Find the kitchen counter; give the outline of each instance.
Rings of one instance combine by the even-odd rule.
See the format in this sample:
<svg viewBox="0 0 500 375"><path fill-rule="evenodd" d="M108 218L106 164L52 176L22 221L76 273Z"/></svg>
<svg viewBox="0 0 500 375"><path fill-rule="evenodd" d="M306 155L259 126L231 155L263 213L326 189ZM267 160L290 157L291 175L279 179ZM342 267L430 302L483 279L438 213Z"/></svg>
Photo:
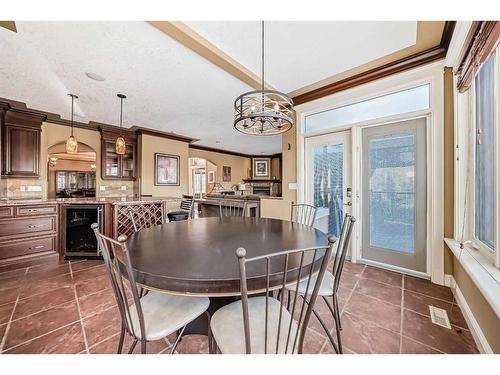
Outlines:
<svg viewBox="0 0 500 375"><path fill-rule="evenodd" d="M11 206L36 205L59 204L114 204L129 203L152 202L163 202L168 201L172 202L179 201L181 198L171 197L135 197L132 196L128 197L96 197L74 198L58 198L36 199L0 199L0 207Z"/></svg>

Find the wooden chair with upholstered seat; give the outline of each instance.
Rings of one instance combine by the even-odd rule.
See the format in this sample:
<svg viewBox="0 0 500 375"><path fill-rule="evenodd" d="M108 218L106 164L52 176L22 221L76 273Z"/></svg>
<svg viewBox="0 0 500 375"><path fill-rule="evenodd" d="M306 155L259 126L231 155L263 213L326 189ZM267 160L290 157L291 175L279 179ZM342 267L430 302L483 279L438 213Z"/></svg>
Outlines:
<svg viewBox="0 0 500 375"><path fill-rule="evenodd" d="M207 310L209 306L209 299L205 297L190 297L171 295L155 292L151 292L142 297L139 296L130 259L126 236L122 235L115 240L100 233L98 224L94 222L92 226L105 262L121 319L121 327L119 343L117 353L122 354L125 335L126 333L133 338L129 353L133 351L139 340L141 344L141 353L145 355L147 342L154 341L165 338L171 334L180 330L178 337L171 349L170 353L174 352L187 324L203 314L207 315L209 326L208 330L209 342L211 342L210 317ZM132 300L130 304L127 295L132 294Z"/></svg>

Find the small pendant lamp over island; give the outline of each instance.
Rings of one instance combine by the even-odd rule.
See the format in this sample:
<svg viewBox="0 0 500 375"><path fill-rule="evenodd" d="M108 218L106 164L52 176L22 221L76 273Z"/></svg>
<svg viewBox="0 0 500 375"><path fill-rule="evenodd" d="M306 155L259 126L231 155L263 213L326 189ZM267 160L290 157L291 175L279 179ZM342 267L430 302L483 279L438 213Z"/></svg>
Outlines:
<svg viewBox="0 0 500 375"><path fill-rule="evenodd" d="M78 144L76 139L74 136L74 128L73 124L74 120L74 100L79 98L78 97L78 96L73 94L69 94L67 95L71 97L71 133L66 143L66 152L70 154L74 154L78 152Z"/></svg>
<svg viewBox="0 0 500 375"><path fill-rule="evenodd" d="M121 94L117 94L118 98L120 98L120 133L117 139L116 140L115 149L117 154L121 155L125 154L126 150L126 144L124 139L122 135L122 128L123 108L123 101L126 97L125 95Z"/></svg>

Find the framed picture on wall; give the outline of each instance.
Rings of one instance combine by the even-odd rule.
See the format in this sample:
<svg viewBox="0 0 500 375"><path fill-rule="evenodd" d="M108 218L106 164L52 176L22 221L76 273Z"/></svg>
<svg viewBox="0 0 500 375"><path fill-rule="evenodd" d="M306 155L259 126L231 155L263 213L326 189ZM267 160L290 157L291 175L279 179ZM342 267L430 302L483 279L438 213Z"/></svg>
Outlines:
<svg viewBox="0 0 500 375"><path fill-rule="evenodd" d="M179 168L180 170L180 157L177 155L171 155L167 154L155 153L155 185L160 186L180 186Z"/></svg>
<svg viewBox="0 0 500 375"><path fill-rule="evenodd" d="M223 176L222 181L225 182L231 182L231 167L227 166L223 166Z"/></svg>
<svg viewBox="0 0 500 375"><path fill-rule="evenodd" d="M255 179L269 179L270 177L270 158L255 158L253 159L252 178Z"/></svg>
<svg viewBox="0 0 500 375"><path fill-rule="evenodd" d="M208 183L215 183L216 179L216 172L214 171L209 171L208 174Z"/></svg>

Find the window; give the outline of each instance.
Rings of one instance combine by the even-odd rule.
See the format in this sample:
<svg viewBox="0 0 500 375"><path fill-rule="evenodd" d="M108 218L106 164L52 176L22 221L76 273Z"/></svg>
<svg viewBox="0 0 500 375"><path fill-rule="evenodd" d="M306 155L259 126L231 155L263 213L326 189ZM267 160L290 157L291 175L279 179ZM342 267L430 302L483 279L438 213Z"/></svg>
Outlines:
<svg viewBox="0 0 500 375"><path fill-rule="evenodd" d="M305 117L305 133L309 133L322 130L336 128L369 120L421 110L428 109L430 105L430 85L426 84L408 89L377 97L363 101L310 115Z"/></svg>
<svg viewBox="0 0 500 375"><path fill-rule="evenodd" d="M496 209L497 197L496 188L498 156L498 133L496 96L498 78L496 74L496 57L494 53L482 66L474 81L474 114L476 138L474 165L474 237L492 251L496 249L498 237L497 229L498 213Z"/></svg>

